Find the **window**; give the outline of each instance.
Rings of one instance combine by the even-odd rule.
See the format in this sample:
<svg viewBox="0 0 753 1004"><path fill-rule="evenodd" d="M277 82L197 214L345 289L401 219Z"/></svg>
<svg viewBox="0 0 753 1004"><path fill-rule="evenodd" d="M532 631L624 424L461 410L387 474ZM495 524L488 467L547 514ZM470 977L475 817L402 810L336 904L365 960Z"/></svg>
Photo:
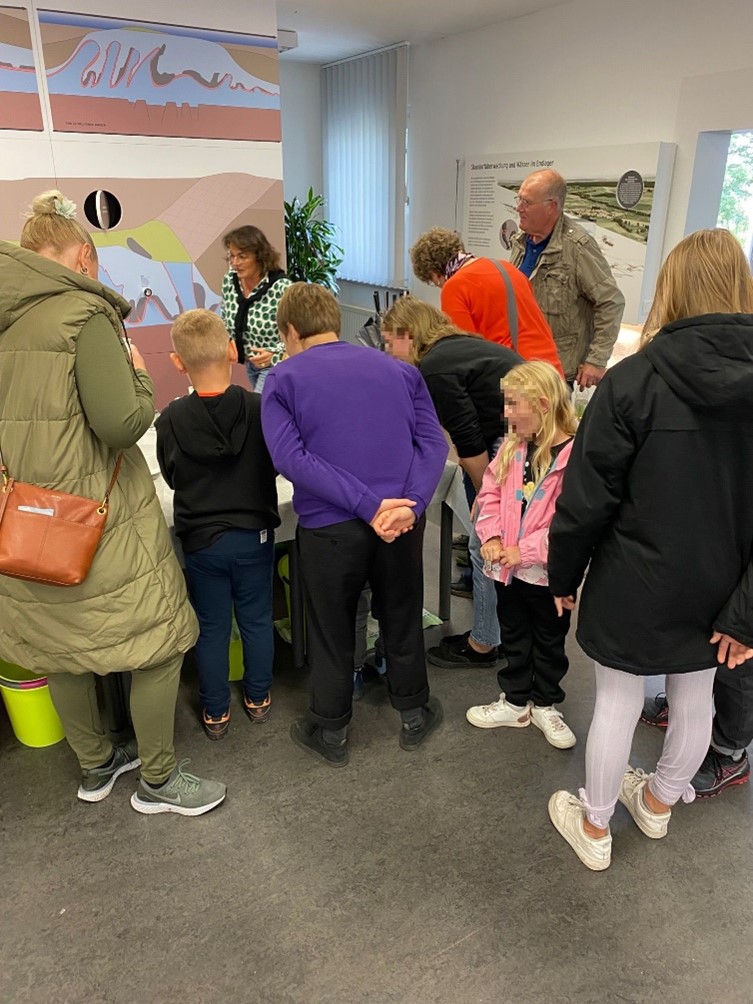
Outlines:
<svg viewBox="0 0 753 1004"><path fill-rule="evenodd" d="M340 279L391 287L405 285L407 77L408 45L403 45L323 66L323 125L325 214L338 228L344 259L339 271Z"/></svg>
<svg viewBox="0 0 753 1004"><path fill-rule="evenodd" d="M718 226L729 229L740 241L749 260L753 261L753 131L735 132L731 134L719 209Z"/></svg>

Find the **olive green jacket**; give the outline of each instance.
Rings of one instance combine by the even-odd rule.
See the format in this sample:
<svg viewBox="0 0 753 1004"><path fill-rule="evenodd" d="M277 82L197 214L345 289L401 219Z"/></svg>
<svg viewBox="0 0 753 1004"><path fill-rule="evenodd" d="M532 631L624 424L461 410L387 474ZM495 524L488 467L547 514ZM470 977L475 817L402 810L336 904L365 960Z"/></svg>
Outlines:
<svg viewBox="0 0 753 1004"><path fill-rule="evenodd" d="M88 577L79 587L56 587L0 576L0 657L36 672L106 673L156 666L191 648L199 632L146 462L135 443L143 429L135 429L116 445L124 446L122 468L111 498L107 525ZM0 448L12 477L94 499L101 498L111 477L118 451L96 436L83 409L76 378L77 340L83 326L94 318L100 319L102 336L119 340L123 367L131 368L123 338L122 318L131 309L127 301L97 281L75 273L54 262L12 244L0 241ZM131 371L135 394L152 397L153 387L146 373ZM99 375L106 395L106 374ZM146 423L154 409L147 405Z"/></svg>
<svg viewBox="0 0 753 1004"><path fill-rule="evenodd" d="M607 262L595 241L582 227L563 214L558 221L531 277L534 295L552 330L566 378L572 380L581 364L587 363L600 367L606 367L618 335L625 304L624 297L617 286ZM512 264L519 266L525 254L526 234L520 231L513 239Z"/></svg>

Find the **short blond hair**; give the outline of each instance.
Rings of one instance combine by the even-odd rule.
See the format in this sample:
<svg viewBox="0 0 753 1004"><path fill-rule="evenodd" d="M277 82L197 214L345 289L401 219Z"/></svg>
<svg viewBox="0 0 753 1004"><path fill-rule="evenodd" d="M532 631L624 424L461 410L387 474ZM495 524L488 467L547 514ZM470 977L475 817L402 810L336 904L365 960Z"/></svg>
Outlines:
<svg viewBox="0 0 753 1004"><path fill-rule="evenodd" d="M31 203L29 215L23 228L19 246L35 252L50 247L57 255L78 244L88 245L92 250L93 258L97 260L96 249L90 234L75 218L76 206L58 190L49 190L35 197Z"/></svg>
<svg viewBox="0 0 753 1004"><path fill-rule="evenodd" d="M333 294L323 286L313 283L297 282L290 285L284 292L278 305L277 322L279 330L285 333L289 324L294 327L301 339L331 332L339 335L341 324L341 318L339 306Z"/></svg>
<svg viewBox="0 0 753 1004"><path fill-rule="evenodd" d="M414 274L421 281L429 284L433 273L444 275L446 268L450 261L466 250L461 237L454 231L439 227L434 227L420 236L410 250L410 255Z"/></svg>
<svg viewBox="0 0 753 1004"><path fill-rule="evenodd" d="M713 313L753 313L753 276L739 241L725 228L698 230L684 238L669 254L658 275L654 299L641 336L641 346L645 345L664 326L678 320Z"/></svg>
<svg viewBox="0 0 753 1004"><path fill-rule="evenodd" d="M171 331L171 339L174 350L188 370L200 370L226 360L229 337L226 328L217 314L209 310L199 308L186 311L175 319Z"/></svg>

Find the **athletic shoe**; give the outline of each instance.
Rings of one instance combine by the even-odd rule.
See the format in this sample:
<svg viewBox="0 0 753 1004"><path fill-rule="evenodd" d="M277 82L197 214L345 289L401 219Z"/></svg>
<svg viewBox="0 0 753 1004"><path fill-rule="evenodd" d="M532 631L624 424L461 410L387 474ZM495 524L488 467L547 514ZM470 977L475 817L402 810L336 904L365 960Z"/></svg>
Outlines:
<svg viewBox="0 0 753 1004"><path fill-rule="evenodd" d="M208 715L206 711L202 708L202 724L206 735L212 740L218 740L223 738L227 735L229 727L230 715L229 711L223 715L215 717Z"/></svg>
<svg viewBox="0 0 753 1004"><path fill-rule="evenodd" d="M244 710L251 721L258 724L263 724L268 720L271 708L271 696L268 692L266 696L261 702L255 702L244 695Z"/></svg>
<svg viewBox="0 0 753 1004"><path fill-rule="evenodd" d="M742 757L736 761L731 757L720 753L711 746L691 783L698 797L709 797L717 795L727 787L747 783L750 778L750 765L747 753L743 752Z"/></svg>
<svg viewBox="0 0 753 1004"><path fill-rule="evenodd" d="M343 732L343 737L336 741L327 741L320 726L312 723L306 718L299 718L293 722L290 731L291 738L301 748L317 756L328 765L334 767L345 767L349 761L349 755L345 730L337 730Z"/></svg>
<svg viewBox="0 0 753 1004"><path fill-rule="evenodd" d="M363 673L361 669L353 671L353 700L356 701L362 699L364 694L364 686Z"/></svg>
<svg viewBox="0 0 753 1004"><path fill-rule="evenodd" d="M469 536L464 534L454 534L452 541L452 550L467 550L469 543Z"/></svg>
<svg viewBox="0 0 753 1004"><path fill-rule="evenodd" d="M468 599L472 599L472 583L470 579L462 576L451 582L450 590L452 595Z"/></svg>
<svg viewBox="0 0 753 1004"><path fill-rule="evenodd" d="M640 719L644 723L662 728L666 728L668 724L669 710L668 700L665 693L659 693L653 698L647 698L644 704Z"/></svg>
<svg viewBox="0 0 753 1004"><path fill-rule="evenodd" d="M600 838L591 837L585 832L584 825L586 814L585 808L581 799L564 790L559 790L551 796L548 806L550 819L557 830L575 852L582 862L591 870L600 871L607 869L611 862L612 833Z"/></svg>
<svg viewBox="0 0 753 1004"><path fill-rule="evenodd" d="M131 798L131 805L137 811L143 814L155 814L171 812L187 816L197 816L212 810L224 801L227 790L225 784L199 778L187 772L183 768L189 761L184 759L173 771L161 786L154 788L141 779L136 791Z"/></svg>
<svg viewBox="0 0 753 1004"><path fill-rule="evenodd" d="M641 831L648 837L652 839L660 839L666 836L668 824L671 817L671 809L664 813L655 813L648 808L644 799L644 790L653 774L646 774L643 770L628 767L621 783L618 796L619 800L626 808Z"/></svg>
<svg viewBox="0 0 753 1004"><path fill-rule="evenodd" d="M527 727L531 721L529 705L518 707L508 703L503 692L497 701L483 706L473 706L466 711L466 719L473 725L480 728L490 728L505 727L520 728Z"/></svg>
<svg viewBox="0 0 753 1004"><path fill-rule="evenodd" d="M427 703L420 709L423 713L420 722L414 725L403 721L399 739L399 746L406 751L413 751L443 722L443 708L439 700L434 697L429 697Z"/></svg>
<svg viewBox="0 0 753 1004"><path fill-rule="evenodd" d="M530 709L531 721L543 734L551 746L561 749L567 749L573 747L576 743L576 737L564 720L561 712L552 706L543 707L532 705Z"/></svg>
<svg viewBox="0 0 753 1004"><path fill-rule="evenodd" d="M445 668L458 668L472 666L479 668L493 668L498 660L498 651L496 647L485 653L477 652L471 645L469 639L470 631L461 635L449 636L441 641L439 645L429 649L426 654L427 661L433 665Z"/></svg>
<svg viewBox="0 0 753 1004"><path fill-rule="evenodd" d="M90 803L99 802L108 796L112 789L117 778L124 773L139 768L141 761L138 756L136 739L134 738L123 745L114 747L111 757L107 764L96 768L83 769L81 782L77 794L78 799Z"/></svg>

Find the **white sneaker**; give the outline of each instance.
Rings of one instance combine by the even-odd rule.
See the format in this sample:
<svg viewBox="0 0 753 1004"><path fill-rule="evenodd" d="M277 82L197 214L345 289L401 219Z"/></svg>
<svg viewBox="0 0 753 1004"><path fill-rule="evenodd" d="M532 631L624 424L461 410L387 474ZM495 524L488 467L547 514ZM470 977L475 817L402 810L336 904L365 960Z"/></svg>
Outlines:
<svg viewBox="0 0 753 1004"><path fill-rule="evenodd" d="M533 705L530 710L531 722L541 730L549 743L556 748L565 749L573 747L576 743L576 737L564 720L561 712L552 706L540 707Z"/></svg>
<svg viewBox="0 0 753 1004"><path fill-rule="evenodd" d="M504 726L518 728L527 727L531 722L528 705L521 707L515 706L506 701L504 693L501 693L498 701L487 705L470 707L466 713L467 720L473 725L480 728L494 728Z"/></svg>
<svg viewBox="0 0 753 1004"><path fill-rule="evenodd" d="M564 790L559 790L551 796L548 806L549 816L556 829L571 847L583 863L591 870L598 871L607 869L611 862L612 833L600 838L594 838L587 835L584 829L585 809L581 799Z"/></svg>
<svg viewBox="0 0 753 1004"><path fill-rule="evenodd" d="M636 769L628 767L621 783L618 799L626 808L641 831L648 837L652 839L661 839L667 835L668 823L671 817L671 809L665 813L654 813L646 805L644 799L644 790L653 774L647 774L641 769Z"/></svg>

